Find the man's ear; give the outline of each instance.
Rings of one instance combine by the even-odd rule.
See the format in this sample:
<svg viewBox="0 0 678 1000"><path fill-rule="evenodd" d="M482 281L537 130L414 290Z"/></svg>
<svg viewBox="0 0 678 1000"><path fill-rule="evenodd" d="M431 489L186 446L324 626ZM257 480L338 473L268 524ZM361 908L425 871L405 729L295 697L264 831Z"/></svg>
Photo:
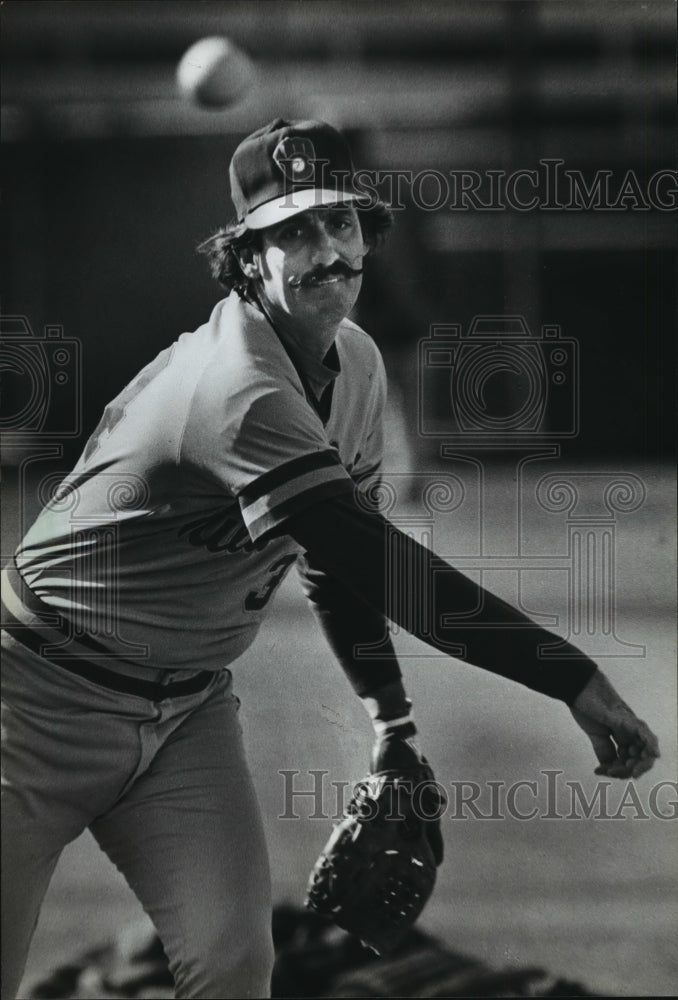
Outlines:
<svg viewBox="0 0 678 1000"><path fill-rule="evenodd" d="M244 275L249 279L253 280L260 276L260 272L258 259L258 255L254 249L250 247L246 247L238 252L238 257L240 265Z"/></svg>

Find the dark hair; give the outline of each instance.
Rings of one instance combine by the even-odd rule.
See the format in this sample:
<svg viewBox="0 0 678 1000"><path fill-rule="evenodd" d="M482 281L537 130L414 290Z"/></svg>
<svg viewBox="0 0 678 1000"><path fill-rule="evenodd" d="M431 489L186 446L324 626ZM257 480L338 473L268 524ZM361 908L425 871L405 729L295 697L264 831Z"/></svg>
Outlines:
<svg viewBox="0 0 678 1000"><path fill-rule="evenodd" d="M233 222L219 229L196 247L197 252L205 256L212 275L229 293L234 290L242 298L250 297L249 292L250 280L242 271L239 254L248 247L257 250L261 247L260 230L249 230L241 223ZM363 236L370 252L382 244L393 223L393 214L385 203L379 201L368 208L358 208L358 215Z"/></svg>

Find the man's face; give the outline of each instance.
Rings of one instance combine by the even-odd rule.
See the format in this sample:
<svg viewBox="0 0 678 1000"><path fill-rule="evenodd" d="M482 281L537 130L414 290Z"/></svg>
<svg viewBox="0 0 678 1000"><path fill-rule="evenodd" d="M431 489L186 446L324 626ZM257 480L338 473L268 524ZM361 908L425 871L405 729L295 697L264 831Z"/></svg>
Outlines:
<svg viewBox="0 0 678 1000"><path fill-rule="evenodd" d="M339 324L351 310L360 291L362 262L366 249L357 212L351 204L310 209L300 213L280 224L261 231L262 247L254 256L259 273L258 291L273 320L311 332L316 328L320 330Z"/></svg>

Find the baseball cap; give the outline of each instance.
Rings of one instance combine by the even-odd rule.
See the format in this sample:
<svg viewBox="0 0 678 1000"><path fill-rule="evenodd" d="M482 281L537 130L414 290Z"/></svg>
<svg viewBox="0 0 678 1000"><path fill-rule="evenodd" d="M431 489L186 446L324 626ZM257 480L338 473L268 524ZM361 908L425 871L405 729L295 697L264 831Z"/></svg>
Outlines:
<svg viewBox="0 0 678 1000"><path fill-rule="evenodd" d="M291 121L277 118L242 141L232 157L229 172L232 198L239 221L250 229L264 229L310 208L362 199L353 184L354 168L349 147L341 133L329 124L315 120Z"/></svg>

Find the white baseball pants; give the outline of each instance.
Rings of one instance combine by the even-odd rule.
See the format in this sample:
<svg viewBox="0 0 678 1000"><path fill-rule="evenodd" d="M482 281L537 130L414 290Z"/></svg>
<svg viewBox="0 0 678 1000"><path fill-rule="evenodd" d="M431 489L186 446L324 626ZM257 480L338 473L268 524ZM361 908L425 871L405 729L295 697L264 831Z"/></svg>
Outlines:
<svg viewBox="0 0 678 1000"><path fill-rule="evenodd" d="M158 929L174 977L177 998L269 997L272 960L270 878L262 821L245 757L229 670L216 675L204 691L156 702L96 685L46 660L3 632L2 705L2 953L2 1000L15 998L44 895L62 849L87 827L127 880Z"/></svg>

